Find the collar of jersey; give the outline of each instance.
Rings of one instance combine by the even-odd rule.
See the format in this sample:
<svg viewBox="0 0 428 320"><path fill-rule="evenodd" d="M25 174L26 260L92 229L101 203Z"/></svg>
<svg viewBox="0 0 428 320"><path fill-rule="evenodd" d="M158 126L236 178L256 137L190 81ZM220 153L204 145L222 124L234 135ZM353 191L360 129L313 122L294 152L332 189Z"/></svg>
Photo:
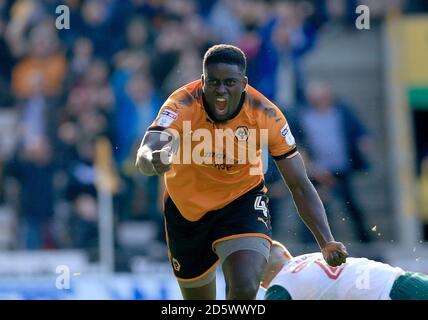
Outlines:
<svg viewBox="0 0 428 320"><path fill-rule="evenodd" d="M237 109L228 119L222 120L217 120L215 116L207 106L207 103L203 94L202 95L202 104L204 108L205 111L212 122L217 123L225 123L235 118L240 112L242 108L245 101L246 94L245 90L241 95L241 98Z"/></svg>

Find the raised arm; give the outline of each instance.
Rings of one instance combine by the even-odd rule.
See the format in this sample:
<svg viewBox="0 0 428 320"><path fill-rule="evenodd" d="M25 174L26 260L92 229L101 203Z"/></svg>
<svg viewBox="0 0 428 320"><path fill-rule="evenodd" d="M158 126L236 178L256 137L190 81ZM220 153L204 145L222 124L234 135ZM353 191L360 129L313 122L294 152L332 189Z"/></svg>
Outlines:
<svg viewBox="0 0 428 320"><path fill-rule="evenodd" d="M283 178L291 191L294 201L300 216L304 222L314 235L322 251L324 258L330 266L337 266L345 262L348 255L345 247L342 243L334 241L327 219L324 207L314 187L308 178L304 164L300 154L291 158L287 158L275 161Z"/></svg>

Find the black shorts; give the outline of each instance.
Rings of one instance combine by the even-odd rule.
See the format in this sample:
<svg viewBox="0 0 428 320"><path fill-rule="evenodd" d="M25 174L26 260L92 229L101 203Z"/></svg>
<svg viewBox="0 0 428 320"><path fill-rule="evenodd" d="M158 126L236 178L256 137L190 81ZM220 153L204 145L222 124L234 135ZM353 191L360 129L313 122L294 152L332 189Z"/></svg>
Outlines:
<svg viewBox="0 0 428 320"><path fill-rule="evenodd" d="M224 240L247 236L256 236L271 239L271 232L270 216L267 205L269 199L263 191L263 183L256 187L221 209L208 212L199 221L191 222L183 217L169 196L165 204L165 227L170 260L175 276L180 280L195 280L203 276L215 266L219 259L214 250L215 243Z"/></svg>

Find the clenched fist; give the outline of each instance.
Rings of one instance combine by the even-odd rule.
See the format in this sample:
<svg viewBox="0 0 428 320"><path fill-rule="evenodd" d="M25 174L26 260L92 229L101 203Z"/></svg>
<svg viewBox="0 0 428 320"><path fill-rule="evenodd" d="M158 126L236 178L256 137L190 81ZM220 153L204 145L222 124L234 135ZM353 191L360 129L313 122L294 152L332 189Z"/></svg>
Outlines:
<svg viewBox="0 0 428 320"><path fill-rule="evenodd" d="M171 147L167 146L160 150L153 151L152 154L152 163L154 170L157 175L162 175L170 169L171 167L172 160Z"/></svg>
<svg viewBox="0 0 428 320"><path fill-rule="evenodd" d="M140 170L144 174L149 176L154 175L162 175L166 172L171 168L172 160L172 152L170 146L166 146L160 150L152 151L148 146L142 146L137 153L136 165Z"/></svg>
<svg viewBox="0 0 428 320"><path fill-rule="evenodd" d="M340 266L341 264L346 262L346 259L349 255L345 247L341 242L332 241L327 243L326 243L321 250L325 261L331 266L334 267Z"/></svg>

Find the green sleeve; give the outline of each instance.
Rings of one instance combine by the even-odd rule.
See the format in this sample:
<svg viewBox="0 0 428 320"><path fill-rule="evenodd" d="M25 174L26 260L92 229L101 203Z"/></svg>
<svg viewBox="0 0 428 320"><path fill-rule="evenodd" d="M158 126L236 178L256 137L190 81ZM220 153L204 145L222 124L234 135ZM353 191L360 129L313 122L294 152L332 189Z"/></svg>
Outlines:
<svg viewBox="0 0 428 320"><path fill-rule="evenodd" d="M291 296L287 290L283 287L278 285L274 285L269 288L268 289L265 295L264 299L267 300L292 300Z"/></svg>

